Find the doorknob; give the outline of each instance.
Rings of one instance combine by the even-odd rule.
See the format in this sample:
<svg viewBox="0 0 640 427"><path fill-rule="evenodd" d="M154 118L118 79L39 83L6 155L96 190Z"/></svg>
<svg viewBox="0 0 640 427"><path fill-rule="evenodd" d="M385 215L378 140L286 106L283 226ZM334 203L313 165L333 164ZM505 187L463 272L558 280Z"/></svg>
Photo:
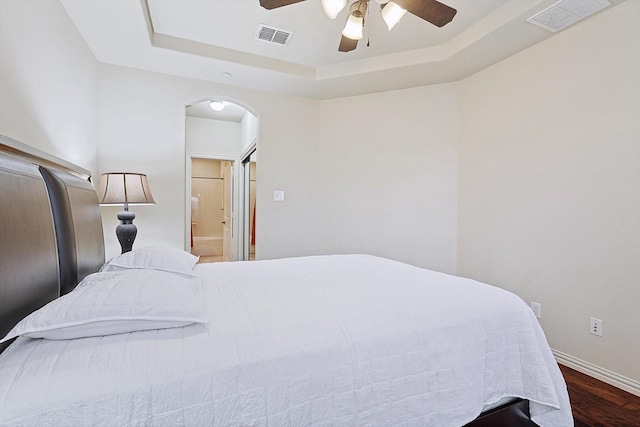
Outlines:
<svg viewBox="0 0 640 427"><path fill-rule="evenodd" d="M222 221L222 224L226 224L226 221Z"/></svg>

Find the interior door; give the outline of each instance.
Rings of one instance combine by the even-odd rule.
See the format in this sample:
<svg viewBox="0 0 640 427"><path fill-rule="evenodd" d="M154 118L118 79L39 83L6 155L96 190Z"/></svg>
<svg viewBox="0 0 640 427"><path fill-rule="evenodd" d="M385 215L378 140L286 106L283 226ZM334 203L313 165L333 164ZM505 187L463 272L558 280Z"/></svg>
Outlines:
<svg viewBox="0 0 640 427"><path fill-rule="evenodd" d="M224 161L223 164L223 257L224 261L233 261L233 254L232 225L233 212L232 208L233 204L233 167L232 163L228 161Z"/></svg>

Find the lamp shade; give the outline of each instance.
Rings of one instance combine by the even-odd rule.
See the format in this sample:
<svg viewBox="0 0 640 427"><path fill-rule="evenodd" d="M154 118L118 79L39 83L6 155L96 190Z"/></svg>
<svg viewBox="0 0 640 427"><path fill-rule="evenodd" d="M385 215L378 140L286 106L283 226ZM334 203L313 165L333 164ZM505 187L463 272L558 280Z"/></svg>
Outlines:
<svg viewBox="0 0 640 427"><path fill-rule="evenodd" d="M381 12L383 19L387 25L390 32L395 25L396 25L406 12L406 10L401 7L397 4L390 0L384 7Z"/></svg>
<svg viewBox="0 0 640 427"><path fill-rule="evenodd" d="M348 0L322 0L322 6L325 13L330 19L335 19L340 11L346 6Z"/></svg>
<svg viewBox="0 0 640 427"><path fill-rule="evenodd" d="M350 15L341 34L350 39L355 40L359 40L363 38L363 18L354 16L355 15Z"/></svg>
<svg viewBox="0 0 640 427"><path fill-rule="evenodd" d="M149 204L156 204L152 196L146 174L134 173L111 172L102 174L98 194L99 203L102 205L121 205L136 204L140 205Z"/></svg>

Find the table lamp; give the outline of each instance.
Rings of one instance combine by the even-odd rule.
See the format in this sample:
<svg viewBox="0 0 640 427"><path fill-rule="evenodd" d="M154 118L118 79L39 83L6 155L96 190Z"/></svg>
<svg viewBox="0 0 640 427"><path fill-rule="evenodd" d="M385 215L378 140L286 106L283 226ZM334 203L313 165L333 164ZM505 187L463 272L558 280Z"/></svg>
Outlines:
<svg viewBox="0 0 640 427"><path fill-rule="evenodd" d="M118 213L117 217L121 222L116 229L116 235L121 245L122 253L128 252L132 250L133 243L137 234L137 229L133 222L136 213L129 211L129 205L149 205L156 204L151 194L146 174L136 173L111 172L102 174L98 193L99 203L103 206L124 205L124 210Z"/></svg>

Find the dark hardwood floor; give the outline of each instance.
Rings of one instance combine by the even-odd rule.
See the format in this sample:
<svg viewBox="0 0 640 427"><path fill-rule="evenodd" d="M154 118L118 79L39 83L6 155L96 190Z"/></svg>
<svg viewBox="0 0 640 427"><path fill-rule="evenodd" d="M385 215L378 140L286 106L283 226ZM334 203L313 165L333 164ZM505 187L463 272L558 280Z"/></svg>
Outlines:
<svg viewBox="0 0 640 427"><path fill-rule="evenodd" d="M576 427L640 427L640 397L636 396L567 367L560 365L561 370L567 384Z"/></svg>

